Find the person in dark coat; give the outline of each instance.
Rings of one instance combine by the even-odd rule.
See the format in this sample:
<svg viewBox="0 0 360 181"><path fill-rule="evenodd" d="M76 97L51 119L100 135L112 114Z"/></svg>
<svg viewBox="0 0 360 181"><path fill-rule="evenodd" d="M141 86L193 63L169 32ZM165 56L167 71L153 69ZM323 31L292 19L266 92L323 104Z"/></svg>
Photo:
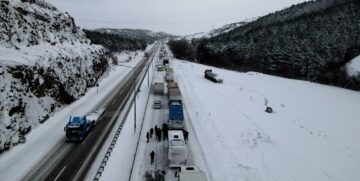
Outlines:
<svg viewBox="0 0 360 181"><path fill-rule="evenodd" d="M183 131L185 141L189 140L188 139L188 133L189 135L188 131L184 130Z"/></svg>
<svg viewBox="0 0 360 181"><path fill-rule="evenodd" d="M154 161L155 153L153 150L150 154L151 161L151 165L152 165Z"/></svg>
<svg viewBox="0 0 360 181"><path fill-rule="evenodd" d="M155 132L156 140L158 140L158 136L159 136L158 132L158 128L156 128L154 132Z"/></svg>
<svg viewBox="0 0 360 181"><path fill-rule="evenodd" d="M146 133L147 143L149 143L149 132Z"/></svg>
<svg viewBox="0 0 360 181"><path fill-rule="evenodd" d="M162 129L163 135L163 139L165 139L163 140L168 139L168 131L167 124L165 123L163 123Z"/></svg>
<svg viewBox="0 0 360 181"><path fill-rule="evenodd" d="M162 132L160 128L158 128L158 135L159 133L158 138L159 143L161 140L161 138Z"/></svg>
<svg viewBox="0 0 360 181"><path fill-rule="evenodd" d="M158 128L156 124L154 128L154 133L156 137L156 139L158 139L158 135L157 130Z"/></svg>
<svg viewBox="0 0 360 181"><path fill-rule="evenodd" d="M152 127L150 130L150 137L151 139L154 131Z"/></svg>

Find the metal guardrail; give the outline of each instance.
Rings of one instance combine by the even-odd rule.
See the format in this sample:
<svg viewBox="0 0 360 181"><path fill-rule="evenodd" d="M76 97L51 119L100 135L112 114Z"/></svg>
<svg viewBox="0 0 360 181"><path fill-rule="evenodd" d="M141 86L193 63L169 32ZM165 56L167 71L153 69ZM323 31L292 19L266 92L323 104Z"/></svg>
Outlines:
<svg viewBox="0 0 360 181"><path fill-rule="evenodd" d="M124 125L129 114L135 99L132 99L131 103L126 112L114 136L112 141L105 154L103 160L102 160L100 165L93 180L95 181L99 181L104 171L108 161L114 148L121 131ZM150 66L148 66L147 67L147 71L145 72L139 85L139 87L141 86L146 75L149 70ZM151 65L153 62L154 58L156 54L156 52L155 52L150 63L148 64ZM138 90L137 88L136 90Z"/></svg>

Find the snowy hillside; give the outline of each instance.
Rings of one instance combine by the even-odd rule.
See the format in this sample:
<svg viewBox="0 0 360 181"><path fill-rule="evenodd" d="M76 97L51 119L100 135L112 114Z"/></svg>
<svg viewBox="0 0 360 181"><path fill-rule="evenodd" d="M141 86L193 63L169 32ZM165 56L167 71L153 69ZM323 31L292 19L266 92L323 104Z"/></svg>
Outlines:
<svg viewBox="0 0 360 181"><path fill-rule="evenodd" d="M115 34L123 37L139 39L155 39L153 40L159 39L163 39L168 37L172 37L174 36L163 32L154 32L149 30L141 29L118 29L106 28L102 28L100 29L96 29L93 31L103 32L101 33Z"/></svg>
<svg viewBox="0 0 360 181"><path fill-rule="evenodd" d="M360 103L360 93L354 91L302 81L287 79L253 72L245 73L239 73L193 63L177 60L172 62L190 120L185 123L193 129L190 133L190 139L197 139L200 145L200 154L204 157L206 172L211 180L231 181L236 180L262 181L317 180L336 180L353 181L360 180L360 143L357 139L360 135L359 109ZM216 84L204 78L204 70L210 68L224 80L224 84ZM273 113L265 113L266 104L274 109Z"/></svg>
<svg viewBox="0 0 360 181"><path fill-rule="evenodd" d="M59 12L54 6L47 3L43 0L9 0L11 1L0 1L0 80L0 152L9 148L14 144L25 141L24 136L30 130L46 120L52 112L63 105L69 103L83 95L89 87L94 86L100 77L107 70L107 62L103 48L100 46L91 45L83 32L75 25L72 17L66 13Z"/></svg>
<svg viewBox="0 0 360 181"><path fill-rule="evenodd" d="M241 22L234 23L228 24L216 29L212 30L209 32L205 32L197 33L190 35L185 36L184 38L188 40L195 39L206 38L210 38L221 34L226 33L249 22L254 20L256 19L249 19L249 20Z"/></svg>

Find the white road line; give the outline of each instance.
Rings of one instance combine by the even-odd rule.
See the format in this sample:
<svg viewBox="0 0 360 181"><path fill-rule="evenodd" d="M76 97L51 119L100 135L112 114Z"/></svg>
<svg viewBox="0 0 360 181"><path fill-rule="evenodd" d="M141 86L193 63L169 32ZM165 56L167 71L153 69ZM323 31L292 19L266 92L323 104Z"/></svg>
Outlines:
<svg viewBox="0 0 360 181"><path fill-rule="evenodd" d="M114 99L111 104L113 106L116 102L118 100Z"/></svg>
<svg viewBox="0 0 360 181"><path fill-rule="evenodd" d="M86 142L87 138L91 135L92 132L90 132L86 137L86 139L82 141L81 145L82 145Z"/></svg>
<svg viewBox="0 0 360 181"><path fill-rule="evenodd" d="M67 166L66 164L62 169L54 180L55 181L56 181L65 169Z"/></svg>

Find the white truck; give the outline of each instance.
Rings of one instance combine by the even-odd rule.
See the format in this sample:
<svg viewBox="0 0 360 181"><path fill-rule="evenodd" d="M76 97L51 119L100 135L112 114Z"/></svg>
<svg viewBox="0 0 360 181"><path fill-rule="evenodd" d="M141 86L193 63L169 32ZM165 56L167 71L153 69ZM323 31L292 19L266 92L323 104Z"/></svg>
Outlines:
<svg viewBox="0 0 360 181"><path fill-rule="evenodd" d="M169 130L168 133L169 153L168 151L169 167L172 168L177 168L185 165L186 164L187 156L187 151L185 142L182 130Z"/></svg>
<svg viewBox="0 0 360 181"><path fill-rule="evenodd" d="M164 94L164 85L165 87L164 83L165 85L164 76L161 74L155 74L154 79L154 83L153 90L154 94Z"/></svg>
<svg viewBox="0 0 360 181"><path fill-rule="evenodd" d="M178 179L178 181L207 181L207 179L206 174L202 171L196 166L182 166L180 169L180 170L176 175Z"/></svg>

